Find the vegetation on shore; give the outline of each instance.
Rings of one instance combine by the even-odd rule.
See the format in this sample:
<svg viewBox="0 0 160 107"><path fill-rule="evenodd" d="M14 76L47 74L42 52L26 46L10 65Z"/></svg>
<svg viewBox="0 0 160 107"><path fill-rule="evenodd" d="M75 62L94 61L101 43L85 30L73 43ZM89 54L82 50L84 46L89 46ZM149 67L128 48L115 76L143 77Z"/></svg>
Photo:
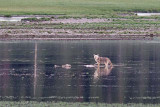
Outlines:
<svg viewBox="0 0 160 107"><path fill-rule="evenodd" d="M94 103L92 102L88 103L72 102L44 102L28 101L1 101L0 104L1 106L10 107L21 107L19 106L28 107L159 107L160 105L160 104L143 104L141 103L137 104L133 103L129 104L123 104L115 103L111 104L103 103Z"/></svg>
<svg viewBox="0 0 160 107"><path fill-rule="evenodd" d="M160 12L160 4L159 0L100 0L102 1L96 0L52 0L11 0L0 0L0 14L3 15L22 15L41 14L45 15L49 14L56 15L110 15L108 16L115 14L113 13L126 12Z"/></svg>
<svg viewBox="0 0 160 107"><path fill-rule="evenodd" d="M28 21L32 22L41 21L48 21L52 19L53 18L45 17L40 18L32 17L30 18L25 18L20 21Z"/></svg>
<svg viewBox="0 0 160 107"><path fill-rule="evenodd" d="M0 22L1 26L1 29L6 29L6 33L11 35L14 34L27 34L27 32L24 33L23 29L28 30L26 29L31 29L35 30L34 33L35 34L42 34L44 33L46 35L55 35L55 32L52 31L52 29L61 29L61 31L57 31L56 34L67 34L71 33L63 29L70 29L73 35L78 33L79 34L112 34L119 35L124 34L128 35L137 34L152 35L159 36L160 34L159 29L160 31L160 18L159 16L143 17L139 17L135 15L124 16L118 15L120 16L116 15L113 17L109 17L100 15L98 18L102 19L100 18L107 20L104 22L82 23L63 23L63 19L69 19L71 22L73 17L75 19L80 19L84 17L80 16L59 16L56 20L62 19L61 20L62 22L57 23L54 21L55 17L35 18L26 18L22 20L22 22L13 23L11 22ZM88 17L87 18L92 20L93 19L98 17L95 16L96 15ZM28 32L29 35L32 32ZM7 30L8 29L10 29L11 30Z"/></svg>

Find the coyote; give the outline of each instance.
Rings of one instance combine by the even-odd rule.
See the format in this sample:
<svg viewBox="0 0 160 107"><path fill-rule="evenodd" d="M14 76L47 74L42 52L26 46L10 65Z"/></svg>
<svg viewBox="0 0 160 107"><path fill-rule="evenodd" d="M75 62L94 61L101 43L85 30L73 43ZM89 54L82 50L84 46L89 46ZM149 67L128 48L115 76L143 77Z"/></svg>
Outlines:
<svg viewBox="0 0 160 107"><path fill-rule="evenodd" d="M98 65L99 68L100 64L105 64L105 67L107 67L107 69L109 64L111 68L113 67L112 63L109 58L105 57L99 57L99 54L95 55L94 53L94 58Z"/></svg>

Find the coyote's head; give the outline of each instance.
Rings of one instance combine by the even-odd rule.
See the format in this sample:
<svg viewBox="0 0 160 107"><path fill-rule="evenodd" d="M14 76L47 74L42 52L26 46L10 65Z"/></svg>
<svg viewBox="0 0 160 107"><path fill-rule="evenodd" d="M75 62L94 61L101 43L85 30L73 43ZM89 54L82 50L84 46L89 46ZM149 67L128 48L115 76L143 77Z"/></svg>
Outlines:
<svg viewBox="0 0 160 107"><path fill-rule="evenodd" d="M95 55L97 54L94 54L94 58L96 61L99 57L99 54Z"/></svg>

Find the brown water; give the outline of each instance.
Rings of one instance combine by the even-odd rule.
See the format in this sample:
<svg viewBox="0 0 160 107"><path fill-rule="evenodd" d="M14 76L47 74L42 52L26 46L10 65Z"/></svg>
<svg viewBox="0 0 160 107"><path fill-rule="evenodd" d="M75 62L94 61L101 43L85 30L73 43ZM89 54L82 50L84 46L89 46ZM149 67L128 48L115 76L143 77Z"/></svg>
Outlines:
<svg viewBox="0 0 160 107"><path fill-rule="evenodd" d="M88 41L1 41L0 44L0 99L4 101L19 101L23 100L32 101L56 101L79 102L93 102L116 103L159 103L160 101L160 56L160 43L155 41L106 41L93 41ZM114 69L106 69L103 67L100 69L92 67L95 62L93 58L93 54L99 54L102 56L109 57L114 65ZM60 67L65 64L71 64L71 68L69 69ZM54 66L58 66L55 68Z"/></svg>

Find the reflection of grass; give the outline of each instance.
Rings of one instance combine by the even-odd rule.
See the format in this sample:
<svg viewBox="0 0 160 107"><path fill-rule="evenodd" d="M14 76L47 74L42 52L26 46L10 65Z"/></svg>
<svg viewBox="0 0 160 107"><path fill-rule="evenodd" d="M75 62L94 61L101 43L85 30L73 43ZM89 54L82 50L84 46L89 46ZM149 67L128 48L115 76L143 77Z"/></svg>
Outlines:
<svg viewBox="0 0 160 107"><path fill-rule="evenodd" d="M26 101L20 101L16 102L10 101L1 101L0 104L1 106L10 107L22 107L20 106L25 107L147 107L145 106L150 107L160 107L160 104L136 104L133 103L129 104L119 104L117 103L113 104L97 103L77 103L79 102L75 103L61 102L42 102L28 101L30 102Z"/></svg>
<svg viewBox="0 0 160 107"><path fill-rule="evenodd" d="M160 4L159 0L99 0L101 1L97 0L11 0L0 0L0 14L68 14L66 15L71 14L77 15L75 14L99 15L99 14L103 15L113 13L115 10L116 12L123 11L130 11L153 12L159 12L160 10Z"/></svg>

